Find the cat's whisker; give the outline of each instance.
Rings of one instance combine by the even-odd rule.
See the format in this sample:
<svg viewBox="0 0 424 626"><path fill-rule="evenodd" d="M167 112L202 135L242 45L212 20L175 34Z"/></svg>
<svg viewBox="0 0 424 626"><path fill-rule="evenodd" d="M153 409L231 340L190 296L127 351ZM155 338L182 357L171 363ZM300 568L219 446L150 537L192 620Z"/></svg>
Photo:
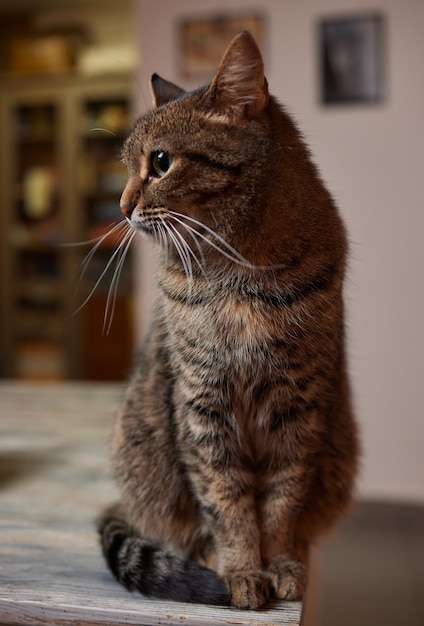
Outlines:
<svg viewBox="0 0 424 626"><path fill-rule="evenodd" d="M165 266L167 267L171 256L170 249L171 245L170 242L170 238L168 234L167 233L166 225L165 225L161 223L161 224L157 226L160 226L162 240L162 244L164 251L165 262Z"/></svg>
<svg viewBox="0 0 424 626"><path fill-rule="evenodd" d="M115 259L119 254L126 242L127 241L128 233L126 233L118 246L114 251L105 267L94 285L88 295L82 303L76 310L74 313L74 315L80 311L90 299L96 290L98 286L112 264ZM90 260L92 257L92 253L94 254L93 250L90 254ZM86 268L88 263L86 263L85 268Z"/></svg>
<svg viewBox="0 0 424 626"><path fill-rule="evenodd" d="M164 234L162 224L156 222L155 227L157 231L157 235L159 246L164 249L165 264L167 261L167 240L165 235Z"/></svg>
<svg viewBox="0 0 424 626"><path fill-rule="evenodd" d="M100 236L84 242L80 242L75 244L65 244L63 245L76 246L81 246L89 244L95 242L96 244L84 258L80 265L79 279L76 287L75 294L76 295L89 265L92 259L96 252L105 240L109 237L114 233L117 233L116 241L118 241L118 235L119 231L129 227L125 220L121 220L108 230L107 232ZM76 310L74 314L77 312Z"/></svg>
<svg viewBox="0 0 424 626"><path fill-rule="evenodd" d="M169 241L168 226L165 221L163 217L159 217L158 220L155 225L159 231L161 236L161 244L163 247L165 252L165 256L167 257L169 253Z"/></svg>
<svg viewBox="0 0 424 626"><path fill-rule="evenodd" d="M232 256L232 260L235 260L250 267L255 267L233 247L229 244L215 231L202 222L190 216L186 215L170 210L169 213L173 216L192 222L207 232L226 248ZM189 228L190 228L191 232L201 236L206 242L210 242L218 251L222 251L212 241L207 238L199 231L190 226L184 222L182 223Z"/></svg>
<svg viewBox="0 0 424 626"><path fill-rule="evenodd" d="M104 239L112 234L116 230L126 225L125 220L121 220L113 226L107 233L91 239L78 242L65 242L60 244L61 247L82 247L96 243L100 242Z"/></svg>
<svg viewBox="0 0 424 626"><path fill-rule="evenodd" d="M173 219L178 221L195 235L199 237L231 261L246 268L256 270L272 270L281 269L286 266L282 264L268 265L264 265L264 266L252 264L232 246L227 242L221 236L208 226L192 217L170 210L169 213ZM224 250L207 237L201 232L184 222L177 220L176 215L186 220L190 221L199 226L207 232L226 248L226 250Z"/></svg>
<svg viewBox="0 0 424 626"><path fill-rule="evenodd" d="M109 333L115 309L117 293L118 286L125 260L133 240L136 236L136 232L134 231L129 233L129 236L127 240L127 243L122 253L114 275L115 285L114 290L112 310L111 311L109 325L107 330L107 334Z"/></svg>
<svg viewBox="0 0 424 626"><path fill-rule="evenodd" d="M169 251L168 238L166 235L165 229L162 223L158 223L157 226L159 230L160 234L160 242L162 246L164 251L165 263L167 263L169 259Z"/></svg>
<svg viewBox="0 0 424 626"><path fill-rule="evenodd" d="M155 244L160 245L162 240L161 239L161 233L159 229L157 227L158 225L156 221L153 225L153 229L151 232L152 238L155 243Z"/></svg>
<svg viewBox="0 0 424 626"><path fill-rule="evenodd" d="M173 215L172 214L172 219L181 225L185 229L187 233L193 241L197 248L200 257L200 261L199 259L187 242L186 243L192 254L192 255L196 262L199 268L202 272L205 278L208 279L205 269L206 264L203 252L197 237L192 231L186 228L186 224L181 220Z"/></svg>
<svg viewBox="0 0 424 626"><path fill-rule="evenodd" d="M132 242L136 234L136 230L129 229L127 233L125 233L122 243L123 247L119 253L114 273L111 282L108 293L105 309L103 328L103 334L105 331L106 325L107 323L106 335L109 334L115 310L117 296L117 292L120 278L126 257ZM107 325L108 318L109 320Z"/></svg>
<svg viewBox="0 0 424 626"><path fill-rule="evenodd" d="M252 264L241 255L220 236L207 226L196 220L187 216L182 216L199 225L217 239L228 251L222 248L212 240L207 237L201 232L188 224L183 224L186 229L204 241L210 246L216 250L225 257L231 261L237 264L250 269L258 269L258 267ZM170 211L171 214L175 212Z"/></svg>
<svg viewBox="0 0 424 626"><path fill-rule="evenodd" d="M209 279L205 270L204 264L205 264L204 258L199 244L197 240L192 233L188 229L187 231L196 244L200 253L202 257L203 264L198 258L194 251L181 234L176 228L173 224L168 224L168 227L172 228L175 234L181 242L184 247L196 263L207 282L209 282ZM175 218L183 227L185 227L184 223L179 220Z"/></svg>
<svg viewBox="0 0 424 626"><path fill-rule="evenodd" d="M207 278L203 268L200 263L195 254L184 238L181 234L176 228L173 224L168 224L168 227L171 228L175 236L179 241L181 245L185 252L185 256L186 256L190 265L189 289L189 293L191 293L193 277L193 270L192 257L196 263L206 278Z"/></svg>
<svg viewBox="0 0 424 626"><path fill-rule="evenodd" d="M88 130L89 133L99 132L103 132L111 135L115 137L119 136L113 131L112 131L109 129L101 127L95 127Z"/></svg>
<svg viewBox="0 0 424 626"><path fill-rule="evenodd" d="M186 241L184 239L171 223L170 224L164 220L162 220L165 226L167 234L173 243L179 255L184 267L184 269L187 279L189 289L189 293L191 293L192 286L193 282L193 267L190 254Z"/></svg>
<svg viewBox="0 0 424 626"><path fill-rule="evenodd" d="M186 243L184 239L180 237L178 231L170 229L172 225L167 223L163 218L160 219L165 227L166 231L173 243L179 255L183 265L187 278L190 290L193 280L193 272L191 260L190 256L186 249Z"/></svg>
<svg viewBox="0 0 424 626"><path fill-rule="evenodd" d="M99 237L92 240L93 242L97 242L96 244L84 258L81 264L80 281L81 281L86 271L88 266L94 255L98 249L106 239L110 237L114 233L118 233L118 231L127 228L128 226L125 220L121 220L105 233ZM118 235L115 240L118 241ZM90 243L89 241L86 243Z"/></svg>

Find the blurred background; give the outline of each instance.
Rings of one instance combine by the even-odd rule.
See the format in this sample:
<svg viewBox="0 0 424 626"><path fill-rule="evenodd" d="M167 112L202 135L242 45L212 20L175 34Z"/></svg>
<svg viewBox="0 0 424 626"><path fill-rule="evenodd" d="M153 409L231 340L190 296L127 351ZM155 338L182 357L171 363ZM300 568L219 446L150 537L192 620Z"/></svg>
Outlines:
<svg viewBox="0 0 424 626"><path fill-rule="evenodd" d="M2 313L0 370L2 376L30 380L92 379L121 379L126 375L134 348L133 279L132 252L122 264L113 323L108 335L103 330L103 316L115 265L100 277L120 240L119 233L104 239L86 265L83 261L94 245L73 245L106 235L119 218L118 200L127 176L120 160L120 147L131 122L131 111L135 80L136 54L130 2L94 2L5 0L0 9L1 48L0 55L1 87L0 103L1 199L1 307ZM78 311L98 281L98 285L86 304ZM119 263L119 251L114 260Z"/></svg>
<svg viewBox="0 0 424 626"><path fill-rule="evenodd" d="M127 252L118 229L107 235L119 219L118 201L126 176L119 159L120 146L136 115L150 106L148 79L154 71L188 89L205 82L233 33L248 27L255 35L264 55L270 89L296 118L347 224L351 242L350 274L346 290L349 352L355 404L362 431L364 452L356 513L335 538L327 542L318 559L318 586L313 592L323 624L424 624L424 612L420 594L424 584L424 462L423 445L424 301L422 273L424 265L424 193L422 165L424 82L422 73L424 12L423 0L201 0L121 1L107 0L2 0L0 13L0 177L1 377L39 382L67 380L125 380L133 354L148 325L154 291L154 254L148 245L137 241ZM103 237L95 253L87 257L95 244L70 245ZM115 270L120 272L120 281L109 289ZM113 323L103 317L107 301Z"/></svg>

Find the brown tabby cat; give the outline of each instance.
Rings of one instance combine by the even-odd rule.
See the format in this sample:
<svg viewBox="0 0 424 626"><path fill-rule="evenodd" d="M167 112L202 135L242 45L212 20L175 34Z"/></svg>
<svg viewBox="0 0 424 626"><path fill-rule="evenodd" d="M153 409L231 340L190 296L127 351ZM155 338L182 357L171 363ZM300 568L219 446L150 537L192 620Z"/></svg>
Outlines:
<svg viewBox="0 0 424 626"><path fill-rule="evenodd" d="M112 450L114 472L121 492L121 502L105 511L98 525L105 557L116 578L127 587L155 597L210 604L230 603L241 608L259 608L272 595L282 599L299 599L305 590L308 546L344 512L349 504L357 463L357 437L351 411L345 365L342 290L347 245L343 224L292 121L268 91L261 55L251 35L243 32L232 41L211 84L189 94L156 75L151 78L155 109L139 118L123 149L129 176L120 207L133 228L159 241L163 251L159 298L154 322L128 388L114 436Z"/></svg>

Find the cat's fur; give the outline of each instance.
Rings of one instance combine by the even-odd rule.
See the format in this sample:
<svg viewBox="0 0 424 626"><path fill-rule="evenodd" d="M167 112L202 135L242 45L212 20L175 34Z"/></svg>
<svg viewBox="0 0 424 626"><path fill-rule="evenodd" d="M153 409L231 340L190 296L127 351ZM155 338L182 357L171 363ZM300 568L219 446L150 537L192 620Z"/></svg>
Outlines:
<svg viewBox="0 0 424 626"><path fill-rule="evenodd" d="M135 228L161 240L164 258L160 273L160 295L154 322L127 390L112 444L113 468L121 494L120 503L108 509L98 523L103 549L108 565L121 583L144 594L184 601L233 604L245 608L259 608L272 595L282 599L298 599L305 589L308 546L345 511L350 501L357 462L357 435L351 411L344 352L342 288L347 244L344 228L335 206L323 184L295 125L268 91L261 55L251 35L244 33L233 39L210 86L188 93L155 75L151 81L155 108L137 121L123 149L129 176L120 207ZM153 161L161 151L173 158L158 172Z"/></svg>

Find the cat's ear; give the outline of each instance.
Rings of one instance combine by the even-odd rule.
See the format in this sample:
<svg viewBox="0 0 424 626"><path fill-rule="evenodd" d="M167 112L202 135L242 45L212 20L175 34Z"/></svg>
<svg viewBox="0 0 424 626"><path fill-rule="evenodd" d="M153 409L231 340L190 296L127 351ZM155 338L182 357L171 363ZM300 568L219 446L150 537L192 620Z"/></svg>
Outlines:
<svg viewBox="0 0 424 626"><path fill-rule="evenodd" d="M249 32L245 31L236 36L229 45L222 59L219 67L205 95L205 99L215 112L228 116L234 123L242 123L250 120L257 115L266 107L269 97L267 81L264 74L264 66L262 57L258 47L253 37Z"/></svg>
<svg viewBox="0 0 424 626"><path fill-rule="evenodd" d="M186 93L185 91L173 83L162 78L157 74L153 74L151 78L150 85L153 103L153 106L156 108L165 104L178 99Z"/></svg>

